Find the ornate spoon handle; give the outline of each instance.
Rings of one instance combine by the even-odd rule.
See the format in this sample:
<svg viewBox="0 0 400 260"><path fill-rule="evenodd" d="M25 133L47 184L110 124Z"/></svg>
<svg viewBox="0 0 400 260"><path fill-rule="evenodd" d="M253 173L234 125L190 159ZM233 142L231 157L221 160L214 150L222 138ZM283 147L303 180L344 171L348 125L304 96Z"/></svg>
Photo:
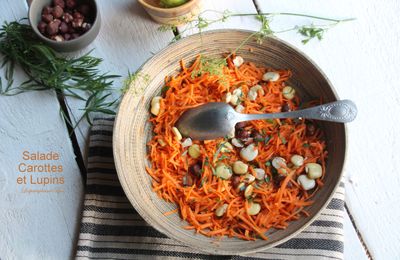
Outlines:
<svg viewBox="0 0 400 260"><path fill-rule="evenodd" d="M345 123L353 121L356 117L357 113L357 108L355 104L350 100L342 100L317 106L305 109L295 111L278 113L262 114L242 114L240 121L244 121L261 119L278 118L298 118L300 117L310 119L314 119L328 121L336 122Z"/></svg>

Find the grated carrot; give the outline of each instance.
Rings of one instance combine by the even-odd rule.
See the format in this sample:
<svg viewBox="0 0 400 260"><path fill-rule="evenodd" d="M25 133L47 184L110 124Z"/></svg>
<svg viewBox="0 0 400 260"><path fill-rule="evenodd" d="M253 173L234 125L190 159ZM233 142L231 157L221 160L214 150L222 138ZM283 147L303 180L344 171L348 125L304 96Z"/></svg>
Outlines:
<svg viewBox="0 0 400 260"><path fill-rule="evenodd" d="M281 112L282 105L287 104L293 109L299 109L300 99L296 97L290 101L283 97L282 90L291 75L290 71L262 67L250 62L246 62L238 68L233 65L231 58L227 59L227 66L223 68L223 77L206 73L192 76L193 71L198 71L201 64L199 56L189 67L181 60L181 70L177 75L165 77L165 85L167 89L160 104L160 113L151 119L154 135L149 144L149 158L152 165L146 169L153 181L153 189L162 199L176 204L177 209L165 213L166 216L177 213L189 224L183 228L212 237L235 237L246 240L267 239L265 232L272 228L285 229L290 221L297 220L303 215L309 215L303 208L312 204L311 199L323 184L323 177L317 181L317 188L309 193L302 190L295 180L304 170L304 166L294 169L287 168L288 175L283 177L278 187L274 184L277 177L271 168L264 163L279 155L288 161L293 154L299 154L305 158L305 162L320 162L325 176L326 145L322 138L322 133L318 128L312 136L306 135L306 120L283 119L251 121L245 129L253 129L268 136L268 141L257 143L259 154L252 164L264 169L270 181L257 183L252 201L261 205L261 211L253 217L247 213L248 203L243 194L232 185L232 179L223 180L212 174L216 163L212 161L223 138L205 141L192 141L201 146L201 156L197 160L183 154L186 149L173 137L172 128L183 112L187 109L209 102L221 102L226 93L240 86L243 92L242 104L245 108L244 113L266 113ZM202 175L194 177L193 186L184 186L183 177L188 174L189 167L196 163L202 163ZM256 84L260 84L265 92L258 92L258 97L254 102L246 99L249 89ZM219 161L229 165L240 159L239 151L235 150ZM279 80L274 82L263 82L262 77L266 71L274 71L280 74ZM228 205L226 212L222 217L215 216L215 210L224 204ZM157 139L163 140L166 145L161 146ZM322 101L309 102L309 105L315 105ZM255 171L249 170L253 176Z"/></svg>

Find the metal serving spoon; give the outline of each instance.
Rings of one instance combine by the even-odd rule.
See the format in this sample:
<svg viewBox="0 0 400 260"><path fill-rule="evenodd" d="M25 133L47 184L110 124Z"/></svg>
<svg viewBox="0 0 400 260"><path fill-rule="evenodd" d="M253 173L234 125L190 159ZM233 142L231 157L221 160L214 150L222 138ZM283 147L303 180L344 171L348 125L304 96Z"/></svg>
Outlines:
<svg viewBox="0 0 400 260"><path fill-rule="evenodd" d="M264 114L242 114L235 111L229 104L221 102L215 102L202 105L189 109L183 113L177 122L176 126L182 135L197 140L209 140L227 136L233 133L235 125L239 122L246 121L263 119L286 118L302 118L322 120L343 123L350 122L354 120L357 114L357 109L355 104L349 100L342 100L296 111Z"/></svg>

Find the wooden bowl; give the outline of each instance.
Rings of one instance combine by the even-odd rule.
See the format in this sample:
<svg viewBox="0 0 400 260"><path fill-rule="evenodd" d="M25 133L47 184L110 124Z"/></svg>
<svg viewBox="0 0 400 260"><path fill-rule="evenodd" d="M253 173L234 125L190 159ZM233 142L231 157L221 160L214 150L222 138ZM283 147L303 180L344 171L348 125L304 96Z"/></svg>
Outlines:
<svg viewBox="0 0 400 260"><path fill-rule="evenodd" d="M246 241L234 238L225 238L220 241L183 229L187 223L181 220L177 213L167 217L162 214L175 208L174 204L168 203L159 198L152 190L151 179L145 170L145 166L150 164L146 158L147 150L146 143L150 140L152 133L152 127L148 120L150 115L149 109L152 96L159 95L164 82L164 76L176 74L180 70L179 62L182 58L187 65L199 54L217 56L236 49L251 32L239 30L217 30L191 36L172 44L146 62L141 69L140 75L123 98L115 123L113 141L114 157L119 178L123 188L128 198L138 212L148 223L161 232L195 249L209 253L234 255L255 252L276 246L295 236L311 223L328 203L339 184L341 178L346 149L346 134L344 124L325 122L319 122L326 136L328 155L325 184L317 193L314 204L308 207L309 216L290 223L286 230L270 230L267 234L269 240ZM297 91L303 100L322 97L325 102L330 102L338 99L330 82L322 72L311 60L298 50L284 42L275 38L267 38L260 44L252 40L245 44L238 54L248 61L278 69L290 69L293 75L289 83L295 86Z"/></svg>
<svg viewBox="0 0 400 260"><path fill-rule="evenodd" d="M170 8L164 8L158 5L159 0L139 0L139 2L150 16L157 22L163 24L176 25L180 25L192 20L200 13L201 8L200 4L202 0L191 0L184 4L176 7Z"/></svg>

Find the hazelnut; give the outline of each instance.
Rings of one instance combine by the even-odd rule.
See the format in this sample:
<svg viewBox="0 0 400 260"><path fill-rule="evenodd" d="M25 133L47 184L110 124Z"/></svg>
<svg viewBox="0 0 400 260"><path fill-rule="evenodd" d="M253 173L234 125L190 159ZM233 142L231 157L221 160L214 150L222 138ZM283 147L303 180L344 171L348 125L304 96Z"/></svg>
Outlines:
<svg viewBox="0 0 400 260"><path fill-rule="evenodd" d="M79 18L83 19L85 17L79 12L75 11L73 14L74 19L75 18Z"/></svg>
<svg viewBox="0 0 400 260"><path fill-rule="evenodd" d="M53 15L51 14L44 14L46 15L42 15L42 21L46 22L47 23L51 23L49 22L53 21Z"/></svg>
<svg viewBox="0 0 400 260"><path fill-rule="evenodd" d="M68 33L72 34L75 33L76 33L76 31L72 26L70 23L68 26Z"/></svg>
<svg viewBox="0 0 400 260"><path fill-rule="evenodd" d="M68 31L68 24L64 22L61 22L59 28L60 32L63 33L67 33Z"/></svg>
<svg viewBox="0 0 400 260"><path fill-rule="evenodd" d="M90 9L89 5L85 4L83 4L77 8L79 12L83 14L84 16L88 16L90 11Z"/></svg>
<svg viewBox="0 0 400 260"><path fill-rule="evenodd" d="M72 27L75 28L79 28L81 27L83 22L83 18L74 18L72 22Z"/></svg>
<svg viewBox="0 0 400 260"><path fill-rule="evenodd" d="M230 180L232 181L232 185L234 188L238 187L238 186L240 182L240 177L236 175Z"/></svg>
<svg viewBox="0 0 400 260"><path fill-rule="evenodd" d="M64 0L53 0L53 6L60 6L61 8L65 8L65 4Z"/></svg>
<svg viewBox="0 0 400 260"><path fill-rule="evenodd" d="M62 7L61 9L61 7L57 5L57 6L54 7L52 13L52 14L54 18L58 18L62 17L64 12L63 9Z"/></svg>
<svg viewBox="0 0 400 260"><path fill-rule="evenodd" d="M236 124L235 127L237 129L243 128L249 124L246 122L240 122Z"/></svg>
<svg viewBox="0 0 400 260"><path fill-rule="evenodd" d="M290 112L291 110L291 109L288 103L285 103L281 108L281 112Z"/></svg>
<svg viewBox="0 0 400 260"><path fill-rule="evenodd" d="M52 21L48 24L47 25L46 30L47 34L51 36L57 34L59 30L59 23L54 20L55 21Z"/></svg>
<svg viewBox="0 0 400 260"><path fill-rule="evenodd" d="M245 144L243 145L247 145L246 146L253 143L254 141L254 139L252 138L247 138L240 140Z"/></svg>
<svg viewBox="0 0 400 260"><path fill-rule="evenodd" d="M89 23L84 22L82 25L82 28L84 31L85 32L89 31L91 27L91 24Z"/></svg>
<svg viewBox="0 0 400 260"><path fill-rule="evenodd" d="M71 40L78 38L80 35L77 33L72 33L71 38Z"/></svg>
<svg viewBox="0 0 400 260"><path fill-rule="evenodd" d="M263 136L259 133L257 131L253 130L251 134L251 136L255 141L259 142L264 140Z"/></svg>
<svg viewBox="0 0 400 260"><path fill-rule="evenodd" d="M70 9L71 9L75 8L76 4L76 0L66 0L65 3L66 3L66 7Z"/></svg>
<svg viewBox="0 0 400 260"><path fill-rule="evenodd" d="M308 125L307 123L306 130L306 135L309 136L313 136L315 134L316 128L314 124L310 123Z"/></svg>
<svg viewBox="0 0 400 260"><path fill-rule="evenodd" d="M64 37L60 35L54 35L56 36L52 36L51 39L56 40L54 41L60 42L64 41Z"/></svg>
<svg viewBox="0 0 400 260"><path fill-rule="evenodd" d="M242 129L237 129L235 136L240 139L245 139L250 137L250 131L244 130L246 129L240 128Z"/></svg>
<svg viewBox="0 0 400 260"><path fill-rule="evenodd" d="M72 14L68 12L64 12L63 17L62 15L62 20L67 23L71 22L73 19L73 18Z"/></svg>
<svg viewBox="0 0 400 260"><path fill-rule="evenodd" d="M37 27L39 31L43 34L46 32L46 28L47 24L45 22L41 21L39 22Z"/></svg>
<svg viewBox="0 0 400 260"><path fill-rule="evenodd" d="M53 9L50 5L46 6L42 9L42 15L49 14L51 14Z"/></svg>
<svg viewBox="0 0 400 260"><path fill-rule="evenodd" d="M60 26L61 22L61 20L57 19L52 20L59 26Z"/></svg>
<svg viewBox="0 0 400 260"><path fill-rule="evenodd" d="M201 174L202 167L200 163L196 163L196 164L190 166L189 168L189 172L192 174L196 176L200 176Z"/></svg>
<svg viewBox="0 0 400 260"><path fill-rule="evenodd" d="M67 41L71 39L71 34L67 33L65 33L64 36L64 40Z"/></svg>
<svg viewBox="0 0 400 260"><path fill-rule="evenodd" d="M277 175L273 176L273 183L276 188L279 188L281 186L281 182L285 179L285 176L281 175Z"/></svg>

